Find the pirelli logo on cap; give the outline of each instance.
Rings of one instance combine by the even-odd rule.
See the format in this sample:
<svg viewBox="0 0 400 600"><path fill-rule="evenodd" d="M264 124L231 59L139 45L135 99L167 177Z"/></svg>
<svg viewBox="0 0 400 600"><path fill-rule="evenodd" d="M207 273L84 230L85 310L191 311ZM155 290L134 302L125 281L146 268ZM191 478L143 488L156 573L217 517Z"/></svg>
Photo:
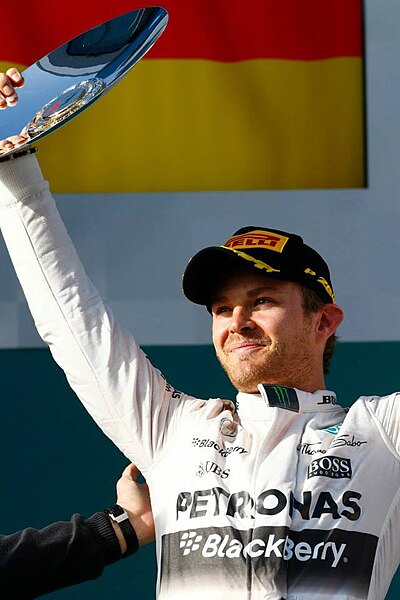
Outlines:
<svg viewBox="0 0 400 600"><path fill-rule="evenodd" d="M281 253L289 238L285 236L271 232L260 230L253 230L247 233L235 235L229 238L224 245L227 248L235 250L239 249L262 248L266 248L266 249Z"/></svg>

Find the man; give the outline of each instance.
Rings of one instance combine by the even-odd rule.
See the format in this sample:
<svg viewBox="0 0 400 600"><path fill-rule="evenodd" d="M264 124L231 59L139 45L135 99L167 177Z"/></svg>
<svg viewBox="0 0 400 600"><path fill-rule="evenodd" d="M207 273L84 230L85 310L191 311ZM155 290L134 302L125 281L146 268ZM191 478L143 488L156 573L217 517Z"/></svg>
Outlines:
<svg viewBox="0 0 400 600"><path fill-rule="evenodd" d="M117 504L86 519L75 513L70 521L55 523L41 530L37 530L29 528L13 534L0 536L0 587L3 597L23 599L30 599L68 586L99 577L102 573L105 567L136 552L139 546L146 544L154 539L154 529L148 492L146 484L136 482L139 472L134 465L128 465L117 483Z"/></svg>
<svg viewBox="0 0 400 600"><path fill-rule="evenodd" d="M50 345L54 358L63 368L74 390L103 431L140 468L149 483L157 540L159 598L179 600L207 597L211 600L288 599L310 600L328 598L347 600L383 598L399 561L400 493L400 425L398 396L360 398L348 412L339 406L334 393L324 389L324 369L332 353L334 334L344 315L335 303L329 270L323 258L297 235L269 228L249 227L236 232L221 246L201 250L188 264L182 285L189 300L205 305L212 314L213 341L219 360L238 390L238 412L229 400L195 398L174 389L150 363L130 334L121 329L87 277L59 217L34 156L24 156L0 165L2 207L0 221L3 234L40 334Z"/></svg>

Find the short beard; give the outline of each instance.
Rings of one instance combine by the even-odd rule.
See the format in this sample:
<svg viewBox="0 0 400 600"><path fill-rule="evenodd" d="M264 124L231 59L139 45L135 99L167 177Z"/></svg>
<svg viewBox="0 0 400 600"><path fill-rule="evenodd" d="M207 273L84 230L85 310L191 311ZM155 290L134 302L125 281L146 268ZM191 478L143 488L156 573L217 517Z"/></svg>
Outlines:
<svg viewBox="0 0 400 600"><path fill-rule="evenodd" d="M229 364L224 351L217 352L217 357L222 367L225 371L232 384L239 392L250 393L257 393L259 384L273 384L303 389L304 384L309 378L313 368L308 346L303 335L299 335L295 344L276 344L272 351L271 344L264 345L268 352L264 361L254 360L248 357L238 362L243 362L241 370Z"/></svg>

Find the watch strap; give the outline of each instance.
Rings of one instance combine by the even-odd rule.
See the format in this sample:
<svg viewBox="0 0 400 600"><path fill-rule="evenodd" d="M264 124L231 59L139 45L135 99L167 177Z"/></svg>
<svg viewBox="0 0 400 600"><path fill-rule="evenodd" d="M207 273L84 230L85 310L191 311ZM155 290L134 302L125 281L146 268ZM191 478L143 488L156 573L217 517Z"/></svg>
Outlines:
<svg viewBox="0 0 400 600"><path fill-rule="evenodd" d="M127 549L122 558L124 558L135 553L139 546L138 539L135 530L130 522L129 517L125 510L120 506L120 505L116 504L103 511L108 515L110 519L118 524L127 544Z"/></svg>

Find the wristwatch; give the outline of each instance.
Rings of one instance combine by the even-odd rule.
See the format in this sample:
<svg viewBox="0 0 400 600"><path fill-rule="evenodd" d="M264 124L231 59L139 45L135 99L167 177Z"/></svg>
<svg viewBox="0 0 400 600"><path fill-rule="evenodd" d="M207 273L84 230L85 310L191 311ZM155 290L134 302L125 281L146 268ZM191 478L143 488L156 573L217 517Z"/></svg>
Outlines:
<svg viewBox="0 0 400 600"><path fill-rule="evenodd" d="M110 519L118 524L122 532L125 539L127 545L127 549L123 557L124 558L136 552L139 545L137 536L135 531L129 520L128 514L126 512L120 505L116 504L103 511L108 515Z"/></svg>

